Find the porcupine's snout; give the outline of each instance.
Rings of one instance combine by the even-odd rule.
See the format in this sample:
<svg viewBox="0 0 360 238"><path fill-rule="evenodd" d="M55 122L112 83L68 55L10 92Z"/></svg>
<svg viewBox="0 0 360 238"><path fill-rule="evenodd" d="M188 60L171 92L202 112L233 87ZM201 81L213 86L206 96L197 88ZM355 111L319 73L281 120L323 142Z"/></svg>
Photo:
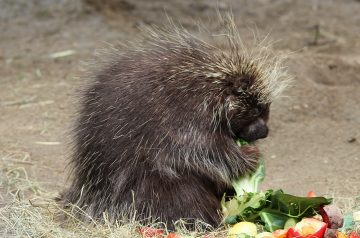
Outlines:
<svg viewBox="0 0 360 238"><path fill-rule="evenodd" d="M267 126L265 121L261 118L258 118L258 119L246 127L239 133L239 137L249 142L251 142L259 139L266 138L268 134L269 130Z"/></svg>

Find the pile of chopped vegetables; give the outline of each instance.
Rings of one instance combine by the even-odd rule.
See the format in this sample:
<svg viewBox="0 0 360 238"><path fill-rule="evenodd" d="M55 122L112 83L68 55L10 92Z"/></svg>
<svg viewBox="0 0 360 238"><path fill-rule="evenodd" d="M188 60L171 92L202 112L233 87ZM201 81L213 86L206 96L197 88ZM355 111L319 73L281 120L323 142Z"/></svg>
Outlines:
<svg viewBox="0 0 360 238"><path fill-rule="evenodd" d="M282 190L273 190L259 191L259 185L264 180L265 174L264 164L260 162L255 172L247 174L232 182L236 195L232 197L228 197L224 194L221 204L224 217L223 222L226 228L228 228L227 238L360 238L360 211L355 212L344 216L339 208L332 204L332 198L317 197L314 192L309 192L305 198L284 193ZM198 237L198 236L189 236L172 233L165 235L164 231L146 227L140 230L144 237L160 237L175 238ZM246 145L247 141L237 140L236 143L240 146Z"/></svg>
<svg viewBox="0 0 360 238"><path fill-rule="evenodd" d="M228 234L228 238L246 238L250 237L261 238L353 238L360 238L359 231L357 233L355 224L360 222L360 215L358 211L353 214L346 214L344 219L340 209L334 205L331 205L332 199L323 197L316 197L313 192L309 192L307 197L301 197L287 194L280 190L274 191L270 189L263 192L258 192L259 185L265 177L264 166L261 162L256 171L252 174L245 175L232 183L236 193L235 197L227 198L225 194L221 202L224 216L224 224L230 226ZM240 147L248 143L239 139L237 143Z"/></svg>

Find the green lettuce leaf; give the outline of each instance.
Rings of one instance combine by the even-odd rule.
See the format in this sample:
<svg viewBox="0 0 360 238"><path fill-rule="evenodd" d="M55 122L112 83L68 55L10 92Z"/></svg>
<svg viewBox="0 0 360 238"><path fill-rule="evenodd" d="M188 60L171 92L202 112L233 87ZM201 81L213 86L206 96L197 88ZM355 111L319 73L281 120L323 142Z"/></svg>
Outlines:
<svg viewBox="0 0 360 238"><path fill-rule="evenodd" d="M332 203L332 199L321 197L301 197L288 194L284 193L282 190L278 190L272 193L271 199L270 208L274 210L279 214L282 214L291 217L299 219L306 217L311 217L317 214L317 213L322 206Z"/></svg>
<svg viewBox="0 0 360 238"><path fill-rule="evenodd" d="M264 179L265 175L265 168L263 162L264 161L260 161L258 167L255 172L251 174L247 174L232 182L232 185L235 191L237 196L241 196L245 193L255 193L259 191L259 186Z"/></svg>
<svg viewBox="0 0 360 238"><path fill-rule="evenodd" d="M284 215L277 213L270 209L264 208L264 209L260 211L259 215L261 219L261 220L264 224L266 230L272 232L273 232L278 229L283 229L287 220L290 219L285 215Z"/></svg>
<svg viewBox="0 0 360 238"><path fill-rule="evenodd" d="M320 208L321 207L331 203L332 199L321 197L299 197L283 193L282 189L274 192L270 189L265 192L255 193L246 193L241 196L235 197L226 202L223 198L222 204L225 217L224 222L227 224L234 224L240 221L248 221L258 223L264 225L266 230L272 232L278 229L283 229L287 220L291 218L299 221L305 217L311 217L317 214Z"/></svg>

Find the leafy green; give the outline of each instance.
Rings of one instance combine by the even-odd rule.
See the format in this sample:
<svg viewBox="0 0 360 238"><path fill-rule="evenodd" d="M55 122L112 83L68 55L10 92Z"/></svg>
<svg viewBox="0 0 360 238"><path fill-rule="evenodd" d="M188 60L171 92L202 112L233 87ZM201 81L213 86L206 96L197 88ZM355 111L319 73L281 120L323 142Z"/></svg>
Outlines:
<svg viewBox="0 0 360 238"><path fill-rule="evenodd" d="M259 187L260 183L264 180L265 174L265 169L264 165L261 161L256 171L252 174L247 174L232 182L232 185L235 190L237 196L241 196L245 193L255 193L259 191Z"/></svg>
<svg viewBox="0 0 360 238"><path fill-rule="evenodd" d="M240 220L252 220L254 215L257 216L258 212L264 207L267 200L268 193L260 192L262 193L246 193L241 196L236 196L232 199L228 201L225 201L225 197L223 197L222 204L224 216L228 217L228 224L232 218L234 220L232 224Z"/></svg>
<svg viewBox="0 0 360 238"><path fill-rule="evenodd" d="M266 230L272 232L278 229L283 229L287 221L292 218L298 221L305 217L311 217L317 214L320 208L324 205L330 204L332 200L324 197L299 197L283 193L282 189L276 191L268 190L266 192L252 193L245 193L240 196L236 196L228 201L223 200L222 203L224 215L227 216L224 221L227 224L233 224L243 220L258 223L264 225Z"/></svg>
<svg viewBox="0 0 360 238"><path fill-rule="evenodd" d="M235 140L236 144L240 146L240 147L244 145L246 145L250 144L246 141L240 138L239 138Z"/></svg>
<svg viewBox="0 0 360 238"><path fill-rule="evenodd" d="M287 220L288 220L288 217L285 215L274 213L272 211L268 211L268 209L264 208L259 214L260 217L262 222L264 223L265 227L266 230L272 232L278 229L283 229Z"/></svg>
<svg viewBox="0 0 360 238"><path fill-rule="evenodd" d="M286 194L281 190L277 190L272 194L271 199L271 204L270 208L278 213L285 215L289 217L297 218L310 217L315 215L321 206L329 204L332 202L332 199L328 199L323 197L300 197L288 194Z"/></svg>
<svg viewBox="0 0 360 238"><path fill-rule="evenodd" d="M288 218L285 223L284 225L284 229L287 229L291 227L294 227L298 221L297 219L293 218Z"/></svg>
<svg viewBox="0 0 360 238"><path fill-rule="evenodd" d="M264 180L265 174L265 168L263 162L264 161L260 161L258 167L254 173L248 173L241 177L236 180L232 181L232 185L235 191L237 196L240 196L247 192L255 193L259 191L259 187L260 183ZM241 139L237 139L236 142L240 147L248 144L249 143Z"/></svg>

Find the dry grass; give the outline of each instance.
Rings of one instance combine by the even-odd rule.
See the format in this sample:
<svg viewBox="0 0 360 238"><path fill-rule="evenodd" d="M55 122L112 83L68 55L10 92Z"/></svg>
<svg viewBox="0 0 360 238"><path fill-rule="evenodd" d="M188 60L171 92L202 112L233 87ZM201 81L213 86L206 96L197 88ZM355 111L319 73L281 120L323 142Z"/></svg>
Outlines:
<svg viewBox="0 0 360 238"><path fill-rule="evenodd" d="M57 194L42 189L40 185L28 178L25 168L19 167L8 161L3 158L0 161L0 196L0 237L54 237L58 238L77 237L115 237L119 238L126 237L142 237L137 231L139 223L133 221L122 225L116 224L110 224L105 217L104 221L100 223L90 219L90 222L84 222L79 220L74 214L73 210L64 210L54 200Z"/></svg>
<svg viewBox="0 0 360 238"><path fill-rule="evenodd" d="M19 168L1 168L0 173L0 182L2 193L6 195L2 197L2 206L0 209L0 236L3 237L67 237L141 237L137 232L137 223L135 222L124 225L110 224L105 218L105 222L101 223L92 220L88 223L81 222L71 211L67 211L58 206L54 200L56 194L45 191L37 184L28 179L25 168L17 167Z"/></svg>
<svg viewBox="0 0 360 238"><path fill-rule="evenodd" d="M57 238L90 237L109 238L107 237L126 238L130 238L142 237L138 231L140 226L138 221L132 220L121 221L114 223L110 222L105 215L103 221L95 221L89 217L87 222L78 219L75 213L82 212L78 207L65 210L56 203L54 199L58 194L49 192L44 189L37 183L28 178L25 168L7 164L0 158L0 195L0 228L0 237L52 237ZM190 235L190 237L201 237L204 231L190 232L183 227L183 223L179 222L178 231L182 234ZM219 230L208 233L208 237L224 237L227 231ZM148 225L154 227L163 227L163 224L155 223ZM205 224L198 224L200 226Z"/></svg>
<svg viewBox="0 0 360 238"><path fill-rule="evenodd" d="M56 193L49 192L44 189L37 183L28 178L25 168L21 167L16 167L19 163L12 164L4 163L4 160L0 159L0 237L54 237L58 238L89 237L93 237L106 238L104 237L129 238L143 237L138 233L139 223L135 219L111 223L104 214L104 218L101 222L93 220L89 217L88 222L80 221L74 213L81 211L78 207L67 210L62 209L55 201ZM360 209L360 198L344 198L338 197L334 199L334 203L340 207L347 213ZM202 237L203 231L191 232L187 231L180 222L179 228L179 233L190 235L190 237ZM223 229L208 233L208 237L225 237L227 232ZM154 223L148 226L161 227L162 224ZM357 228L360 232L360 224L357 224Z"/></svg>

